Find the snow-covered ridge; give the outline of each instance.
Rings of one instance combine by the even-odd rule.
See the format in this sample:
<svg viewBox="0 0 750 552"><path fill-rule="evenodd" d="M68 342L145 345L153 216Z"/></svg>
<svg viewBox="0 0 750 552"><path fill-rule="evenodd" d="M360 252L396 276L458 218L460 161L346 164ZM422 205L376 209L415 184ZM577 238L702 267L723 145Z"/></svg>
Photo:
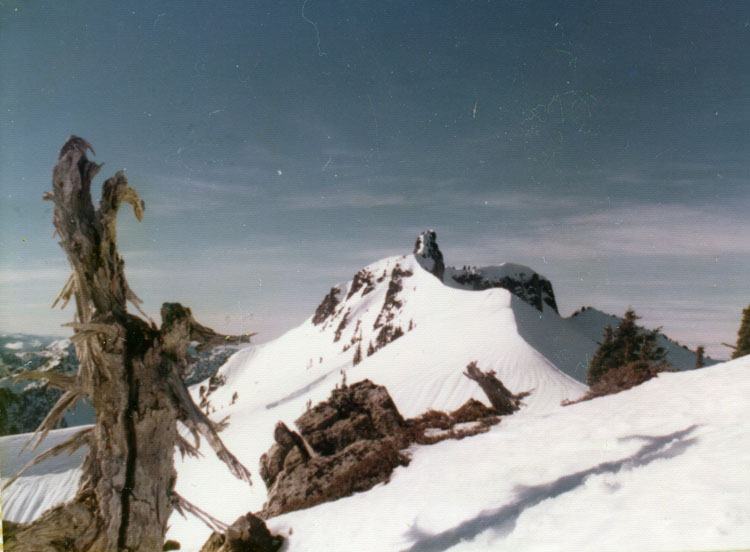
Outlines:
<svg viewBox="0 0 750 552"><path fill-rule="evenodd" d="M620 398L616 404L619 422L607 430L601 420L613 418L593 401L561 409L561 400L581 397L588 359L598 347L595 339L552 309L542 290L534 296L525 287L513 293L503 286L482 287L454 280L453 275L476 274L492 283L507 277L521 283L548 281L528 267L511 264L482 268L445 269L442 282L417 253L386 258L364 267L349 281L334 286L308 320L272 342L240 349L217 371L217 384L205 396L210 414L217 421L229 415L230 425L220 436L245 465L257 474L259 456L272 446L274 425L280 420L291 426L306 408L327 398L334 386L367 378L386 387L402 415L412 418L430 409L452 411L471 398L487 402L479 386L462 374L466 365L475 360L482 370L493 370L512 392L533 391L522 410L484 436L413 450L413 466L395 471L392 483L340 501L273 519L270 527L285 534L294 529L288 551L330 549L423 550L431 535L458 535L457 529L485 511L512 509L524 496L514 494L520 484L536 490L531 497L563 498L558 514L564 518L566 493L542 493L545 483L574 473L638 452L625 439L630 435L662 436L654 426L638 421L655 402L666 400L660 395L639 396L644 405ZM231 522L243 513L260 510L268 494L256 476L256 485L247 489L225 471L210 449L203 447L204 459L174 457L178 475L176 491L222 521ZM29 522L50 507L73 496L81 456L48 466L44 464L3 492L6 518ZM169 537L180 542L183 550L199 550L209 531L194 520L172 516ZM474 550L497 546L499 536L467 533ZM661 394L683 392L677 373L658 377L675 387L659 387ZM340 519L346 539L340 541L320 519ZM372 503L373 523L340 510L343 503L356 511L367 510ZM13 475L16 464L0 458L0 470L5 478ZM19 439L0 442L9 451L18 450ZM685 428L675 426L690 419L680 414L671 435ZM530 499L523 508L536 508L542 504ZM200 384L190 389L198 402ZM59 442L58 433L52 432L49 443ZM600 518L592 518L591 526L599 529ZM331 546L323 546L324 538L333 538ZM457 489L454 480L469 491ZM572 508L586 508L585 501ZM378 519L388 520L385 528Z"/></svg>

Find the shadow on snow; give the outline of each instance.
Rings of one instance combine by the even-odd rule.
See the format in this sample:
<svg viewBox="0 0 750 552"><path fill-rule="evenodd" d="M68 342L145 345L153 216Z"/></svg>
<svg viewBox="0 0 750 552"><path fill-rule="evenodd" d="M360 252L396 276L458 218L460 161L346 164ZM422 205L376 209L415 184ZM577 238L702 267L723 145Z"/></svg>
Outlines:
<svg viewBox="0 0 750 552"><path fill-rule="evenodd" d="M624 469L631 469L644 466L656 460L674 458L696 443L696 438L685 438L697 428L696 424L683 430L662 436L633 435L621 438L620 442L634 439L647 441L638 452L626 458L602 463L585 470L561 477L551 482L532 486L519 485L514 490L517 496L516 500L499 508L481 512L475 517L465 521L453 528L439 533L430 535L419 530L415 523L405 535L405 540L414 542L405 552L434 551L446 550L462 541L470 540L489 529L493 529L498 536L507 536L512 532L520 515L527 509L532 507L547 499L556 497L573 490L582 485L588 476L610 473L616 473Z"/></svg>

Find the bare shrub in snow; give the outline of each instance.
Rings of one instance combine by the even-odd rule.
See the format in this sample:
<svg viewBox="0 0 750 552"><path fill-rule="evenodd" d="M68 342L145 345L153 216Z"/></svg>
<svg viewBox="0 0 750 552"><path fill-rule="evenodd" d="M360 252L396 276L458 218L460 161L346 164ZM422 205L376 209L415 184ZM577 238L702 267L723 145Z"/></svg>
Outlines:
<svg viewBox="0 0 750 552"><path fill-rule="evenodd" d="M563 401L562 405L565 406L589 400L598 397L618 393L641 384L658 375L658 373L669 370L667 366L648 362L642 360L638 360L624 365L618 368L608 370L589 390L582 398L574 401Z"/></svg>

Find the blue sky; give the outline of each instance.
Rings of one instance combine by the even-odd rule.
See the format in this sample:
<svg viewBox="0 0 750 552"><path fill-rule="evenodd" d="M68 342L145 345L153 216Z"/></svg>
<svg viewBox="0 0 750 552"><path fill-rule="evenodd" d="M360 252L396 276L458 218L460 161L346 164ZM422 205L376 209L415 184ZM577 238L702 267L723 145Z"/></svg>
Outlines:
<svg viewBox="0 0 750 552"><path fill-rule="evenodd" d="M552 280L562 315L588 304L619 315L630 305L651 325L692 347L703 343L714 356L727 357L722 341L734 342L742 308L749 304L750 220L750 6L744 2L496 1L395 2L308 0L171 2L0 1L0 264L0 330L56 334L73 313L48 309L69 273L64 256L52 236L51 205L42 201L59 148L70 133L88 138L104 166L98 182L122 167L148 207L140 225L129 212L120 215L119 238L129 281L155 318L163 300L188 304L199 319L221 331L259 331L261 340L272 338L308 317L330 286L383 256L409 252L419 231L434 227L448 264L526 263Z"/></svg>

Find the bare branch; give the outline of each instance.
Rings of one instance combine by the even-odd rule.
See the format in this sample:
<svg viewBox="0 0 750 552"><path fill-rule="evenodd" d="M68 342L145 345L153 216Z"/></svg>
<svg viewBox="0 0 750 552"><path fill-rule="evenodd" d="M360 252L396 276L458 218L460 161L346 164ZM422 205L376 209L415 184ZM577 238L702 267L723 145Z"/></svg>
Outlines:
<svg viewBox="0 0 750 552"><path fill-rule="evenodd" d="M63 374L58 372L48 371L26 371L13 376L13 381L17 382L25 380L46 380L49 386L61 390L66 391L79 389L78 379L76 374Z"/></svg>
<svg viewBox="0 0 750 552"><path fill-rule="evenodd" d="M145 204L138 196L137 192L129 186L123 171L118 171L116 174L105 181L102 188L102 195L97 215L101 223L106 229L111 240L114 241L116 237L115 220L122 202L129 203L132 207L137 220L141 221L145 210Z"/></svg>
<svg viewBox="0 0 750 552"><path fill-rule="evenodd" d="M183 517L187 519L186 512L192 514L204 523L210 528L215 531L221 532L225 532L229 526L206 512L190 502L176 492L172 492L172 503L174 507Z"/></svg>
<svg viewBox="0 0 750 552"><path fill-rule="evenodd" d="M73 407L82 394L80 390L74 389L65 392L55 404L23 447L20 452L24 450L36 440L36 443L31 446L31 450L35 450L44 439L50 430L55 428L57 423L67 410Z"/></svg>
<svg viewBox="0 0 750 552"><path fill-rule="evenodd" d="M219 334L213 330L202 325L196 322L191 316L190 339L199 343L196 347L196 352L201 353L219 345L249 343L252 337L258 333L249 333L238 335Z"/></svg>
<svg viewBox="0 0 750 552"><path fill-rule="evenodd" d="M55 308L59 301L63 300L63 304L61 305L61 309L65 308L69 301L76 288L76 284L75 273L72 273L66 282L61 291L55 300L51 308Z"/></svg>
<svg viewBox="0 0 750 552"><path fill-rule="evenodd" d="M496 411L501 414L510 414L519 409L521 405L521 398L528 396L532 391L527 391L516 395L509 391L495 375L494 371L483 372L478 368L476 360L467 365L464 375L473 381L477 382L487 396L491 404Z"/></svg>
<svg viewBox="0 0 750 552"><path fill-rule="evenodd" d="M79 155L85 156L87 150L89 150L95 155L95 150L88 141L80 137L71 134L67 139L60 151L59 154L58 160L61 160L68 152L73 151Z"/></svg>
<svg viewBox="0 0 750 552"><path fill-rule="evenodd" d="M252 484L250 471L227 449L215 430L213 422L195 405L182 379L178 373L174 364L169 375L169 382L177 406L183 415L180 421L192 431L199 433L204 436L220 460L224 462L232 474L239 479L246 481L248 484Z"/></svg>
<svg viewBox="0 0 750 552"><path fill-rule="evenodd" d="M178 434L177 439L175 445L180 452L183 459L186 455L192 457L198 458L203 456L201 452L194 445L190 443L182 436Z"/></svg>
<svg viewBox="0 0 750 552"><path fill-rule="evenodd" d="M199 449L200 447L200 434L195 427L196 426L191 426L186 424L181 420L180 420L182 424L191 434L194 440L194 448ZM178 431L178 435L182 435L179 433Z"/></svg>
<svg viewBox="0 0 750 552"><path fill-rule="evenodd" d="M215 431L219 433L226 429L229 425L229 421L230 415L227 415L219 421L217 422L213 422L213 426Z"/></svg>
<svg viewBox="0 0 750 552"><path fill-rule="evenodd" d="M156 327L155 323L141 307L141 305L143 302L132 290L127 282L125 283L126 291L126 300L130 302L137 310L140 314L150 322L152 327Z"/></svg>
<svg viewBox="0 0 750 552"><path fill-rule="evenodd" d="M110 324L89 322L88 323L70 322L61 325L65 327L71 327L80 332L88 332L103 333L112 337L118 337L120 334L117 329L117 328Z"/></svg>
<svg viewBox="0 0 750 552"><path fill-rule="evenodd" d="M241 335L234 335L220 334L209 328L202 325L195 320L190 309L178 303L164 303L161 308L162 326L161 332L165 335L165 340L169 343L180 343L183 339L189 342L197 341L196 352L201 353L213 347L220 345L248 342L255 333L249 333Z"/></svg>
<svg viewBox="0 0 750 552"><path fill-rule="evenodd" d="M36 456L30 461L4 485L3 489L7 488L29 469L47 459L67 451L69 456L84 445L88 445L93 434L93 427L88 427L77 432L69 439L59 444Z"/></svg>

